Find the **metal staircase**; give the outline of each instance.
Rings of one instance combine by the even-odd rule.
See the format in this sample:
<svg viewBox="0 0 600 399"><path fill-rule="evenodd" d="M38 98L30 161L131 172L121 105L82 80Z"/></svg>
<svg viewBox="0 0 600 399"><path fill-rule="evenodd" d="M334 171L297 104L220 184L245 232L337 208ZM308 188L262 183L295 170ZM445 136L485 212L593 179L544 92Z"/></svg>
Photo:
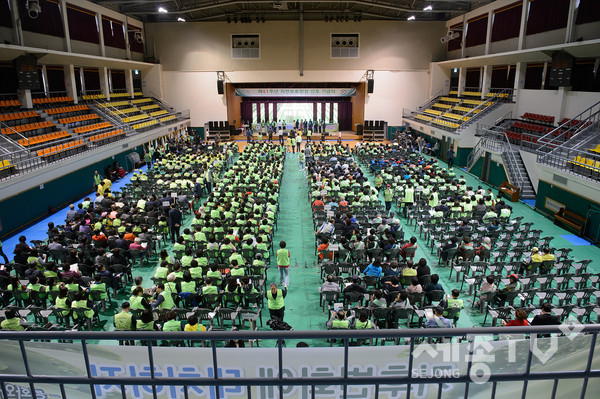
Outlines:
<svg viewBox="0 0 600 399"><path fill-rule="evenodd" d="M467 169L471 169L482 155L486 152L490 152L500 154L508 176L509 182L520 189L520 199L534 199L536 194L521 156L519 152L513 149L504 131L501 127L477 124L477 135L480 139L474 148L468 159L467 165Z"/></svg>

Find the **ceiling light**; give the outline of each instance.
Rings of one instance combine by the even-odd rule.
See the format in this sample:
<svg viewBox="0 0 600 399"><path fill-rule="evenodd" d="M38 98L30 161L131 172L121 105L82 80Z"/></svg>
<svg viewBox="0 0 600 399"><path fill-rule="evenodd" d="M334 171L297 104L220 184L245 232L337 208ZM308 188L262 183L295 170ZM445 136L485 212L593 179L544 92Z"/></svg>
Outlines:
<svg viewBox="0 0 600 399"><path fill-rule="evenodd" d="M168 13L168 12L165 8L161 7L159 7L158 10L158 12L163 13Z"/></svg>
<svg viewBox="0 0 600 399"><path fill-rule="evenodd" d="M407 20L411 21L416 19L417 18L413 15L409 17L408 16Z"/></svg>
<svg viewBox="0 0 600 399"><path fill-rule="evenodd" d="M434 8L430 5L429 5L422 10L426 11L430 11Z"/></svg>
<svg viewBox="0 0 600 399"><path fill-rule="evenodd" d="M186 22L186 20L184 18L178 17L177 21L180 22Z"/></svg>

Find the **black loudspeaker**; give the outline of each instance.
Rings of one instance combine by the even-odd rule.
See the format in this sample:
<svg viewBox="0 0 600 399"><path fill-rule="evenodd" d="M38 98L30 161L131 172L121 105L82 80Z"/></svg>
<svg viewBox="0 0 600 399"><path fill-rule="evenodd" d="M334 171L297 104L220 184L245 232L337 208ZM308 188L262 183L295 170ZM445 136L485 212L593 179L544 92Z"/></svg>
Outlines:
<svg viewBox="0 0 600 399"><path fill-rule="evenodd" d="M362 135L363 133L363 125L361 124L357 124L356 127L357 128L356 133L358 135Z"/></svg>
<svg viewBox="0 0 600 399"><path fill-rule="evenodd" d="M367 91L370 95L371 94L374 92L374 79L368 79L367 82Z"/></svg>
<svg viewBox="0 0 600 399"><path fill-rule="evenodd" d="M219 95L223 95L224 93L224 81L220 80L218 80L217 83L217 90Z"/></svg>

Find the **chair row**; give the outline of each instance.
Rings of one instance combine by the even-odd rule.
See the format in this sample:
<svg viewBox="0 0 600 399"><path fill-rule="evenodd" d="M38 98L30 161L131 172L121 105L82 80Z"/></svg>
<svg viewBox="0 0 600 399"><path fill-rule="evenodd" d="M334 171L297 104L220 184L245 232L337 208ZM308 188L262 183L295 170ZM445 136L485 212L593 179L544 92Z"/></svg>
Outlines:
<svg viewBox="0 0 600 399"><path fill-rule="evenodd" d="M140 99L136 99L131 101L132 104L140 104L149 102L153 102L153 99L151 98L142 98Z"/></svg>
<svg viewBox="0 0 600 399"><path fill-rule="evenodd" d="M18 140L19 144L25 147L31 146L44 143L51 141L68 137L71 137L71 135L65 131L55 132L33 137L26 139L22 139Z"/></svg>
<svg viewBox="0 0 600 399"><path fill-rule="evenodd" d="M101 106L106 108L111 107L127 106L130 105L129 101L116 101L114 102L108 102L100 104Z"/></svg>
<svg viewBox="0 0 600 399"><path fill-rule="evenodd" d="M177 117L174 115L168 115L170 116L163 117L158 120L161 122L165 122L176 119Z"/></svg>
<svg viewBox="0 0 600 399"><path fill-rule="evenodd" d="M91 137L89 139L90 142L100 141L112 138L116 138L122 136L126 134L120 129L112 131L106 133L102 133Z"/></svg>
<svg viewBox="0 0 600 399"><path fill-rule="evenodd" d="M67 113L71 113L83 111L91 109L86 105L73 105L75 106L70 106L55 108L46 109L45 112L49 115L57 115Z"/></svg>
<svg viewBox="0 0 600 399"><path fill-rule="evenodd" d="M68 102L72 102L74 101L71 97L67 96L62 96L60 97L49 97L35 98L32 100L33 104L39 105L42 104L63 103Z"/></svg>
<svg viewBox="0 0 600 399"><path fill-rule="evenodd" d="M141 106L139 109L143 111L146 111L154 109L160 108L158 104L153 104L149 105Z"/></svg>
<svg viewBox="0 0 600 399"><path fill-rule="evenodd" d="M166 110L158 110L160 111L155 111L150 113L149 115L152 117L154 117L167 114L169 112Z"/></svg>
<svg viewBox="0 0 600 399"><path fill-rule="evenodd" d="M149 120L151 121L147 121L140 123L135 124L131 127L134 129L141 129L149 127L158 123L158 121L156 120Z"/></svg>
<svg viewBox="0 0 600 399"><path fill-rule="evenodd" d="M142 120L148 119L149 117L149 115L144 113L141 114L129 117L122 118L122 122L127 123L136 122Z"/></svg>
<svg viewBox="0 0 600 399"><path fill-rule="evenodd" d="M41 121L43 122L38 122L22 125L14 126L11 128L2 128L1 130L2 134L7 135L15 134L15 132L19 133L37 130L55 126L52 122L48 121Z"/></svg>
<svg viewBox="0 0 600 399"><path fill-rule="evenodd" d="M20 107L21 105L20 101L15 99L11 99L13 100L0 100L0 108L5 108Z"/></svg>
<svg viewBox="0 0 600 399"><path fill-rule="evenodd" d="M74 132L80 134L78 133L83 133L92 132L92 131L110 127L113 125L109 122L100 122L102 123L98 123L90 125L78 127L74 129Z"/></svg>
<svg viewBox="0 0 600 399"><path fill-rule="evenodd" d="M553 124L555 120L555 116L537 114L526 112L525 114L520 117L524 119L536 121L549 124Z"/></svg>
<svg viewBox="0 0 600 399"><path fill-rule="evenodd" d="M27 111L25 112L20 112L9 114L4 114L0 115L0 121L4 121L3 122L16 120L30 118L39 117L39 114L35 111Z"/></svg>
<svg viewBox="0 0 600 399"><path fill-rule="evenodd" d="M42 150L37 150L37 155L47 159L51 157L55 157L57 155L62 155L66 156L76 152L86 146L82 140L76 140L70 142L46 148Z"/></svg>
<svg viewBox="0 0 600 399"><path fill-rule="evenodd" d="M70 117L64 118L59 119L59 123L64 124L69 124L86 121L91 120L98 119L100 118L97 114L93 113L95 114L88 114Z"/></svg>
<svg viewBox="0 0 600 399"><path fill-rule="evenodd" d="M93 94L89 95L84 95L83 94L82 99L87 101L90 100L100 99L104 99L107 97L103 94Z"/></svg>

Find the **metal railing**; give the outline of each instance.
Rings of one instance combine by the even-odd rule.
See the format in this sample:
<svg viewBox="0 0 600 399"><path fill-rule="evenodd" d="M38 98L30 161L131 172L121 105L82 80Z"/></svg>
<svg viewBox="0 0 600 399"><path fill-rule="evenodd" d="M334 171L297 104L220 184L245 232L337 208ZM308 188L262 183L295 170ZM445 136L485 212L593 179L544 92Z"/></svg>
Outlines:
<svg viewBox="0 0 600 399"><path fill-rule="evenodd" d="M562 170L571 170L570 163L578 157L589 159L596 159L598 154L590 151L586 147L597 139L597 134L600 129L600 101L587 109L559 126L539 139L537 142L542 144L536 149L537 155L537 162Z"/></svg>
<svg viewBox="0 0 600 399"><path fill-rule="evenodd" d="M476 134L480 139L474 148L468 159L468 170L472 167L485 150L492 152L501 154L509 176L510 183L522 190L525 186L528 178L521 173L515 153L504 130L497 127L478 123L477 125Z"/></svg>
<svg viewBox="0 0 600 399"><path fill-rule="evenodd" d="M439 97L443 95L444 94L444 90L442 89L434 95L420 105L418 106L417 111L420 111L426 108L430 105L434 103L437 99Z"/></svg>
<svg viewBox="0 0 600 399"><path fill-rule="evenodd" d="M363 397L425 397L428 389L438 389L437 398L442 397L442 387L447 397L467 397L491 386L491 398L495 397L498 382L521 382L511 386L512 394L527 397L529 383L544 381L550 384L541 397L555 399L559 385L567 384L584 399L590 379L600 378L594 357L600 325L564 325L560 326L408 329L382 330L273 331L146 332L80 332L74 331L0 332L3 367L0 376L0 388L4 398L9 398L8 391L28 386L31 397L65 397L70 384L79 387L69 398L105 396L109 392L123 398L149 395L153 397L188 398L189 394L219 398L238 396L267 398L300 397L356 397L357 388ZM292 340L341 340L341 348L287 348L284 343ZM274 342L274 348L238 348L232 351L218 346L228 340ZM405 345L363 347L351 345L351 341L375 340L398 340ZM159 348L158 343L191 342L206 342L209 347ZM89 341L136 342L139 346L94 345ZM432 345L428 342L437 339L451 342ZM559 334L542 338L540 334ZM540 391L534 387L529 394Z"/></svg>
<svg viewBox="0 0 600 399"><path fill-rule="evenodd" d="M154 98L157 101L165 108L173 112L175 109L175 107L165 100L165 99L151 91L149 91L150 96Z"/></svg>
<svg viewBox="0 0 600 399"><path fill-rule="evenodd" d="M426 115L432 118L438 119L455 124L460 125L456 128L445 128L437 124L436 127L446 130L452 133L459 134L463 130L469 126L483 115L482 111L485 109L490 110L494 108L499 103L512 101L512 97L513 89L506 88L508 89L492 89L494 90L499 90L495 92L489 91L494 95L481 100L482 102L458 119L447 118L442 115ZM404 118L411 118L416 120L417 122L429 125L433 125L432 122L415 118L421 112L403 108L402 114Z"/></svg>

